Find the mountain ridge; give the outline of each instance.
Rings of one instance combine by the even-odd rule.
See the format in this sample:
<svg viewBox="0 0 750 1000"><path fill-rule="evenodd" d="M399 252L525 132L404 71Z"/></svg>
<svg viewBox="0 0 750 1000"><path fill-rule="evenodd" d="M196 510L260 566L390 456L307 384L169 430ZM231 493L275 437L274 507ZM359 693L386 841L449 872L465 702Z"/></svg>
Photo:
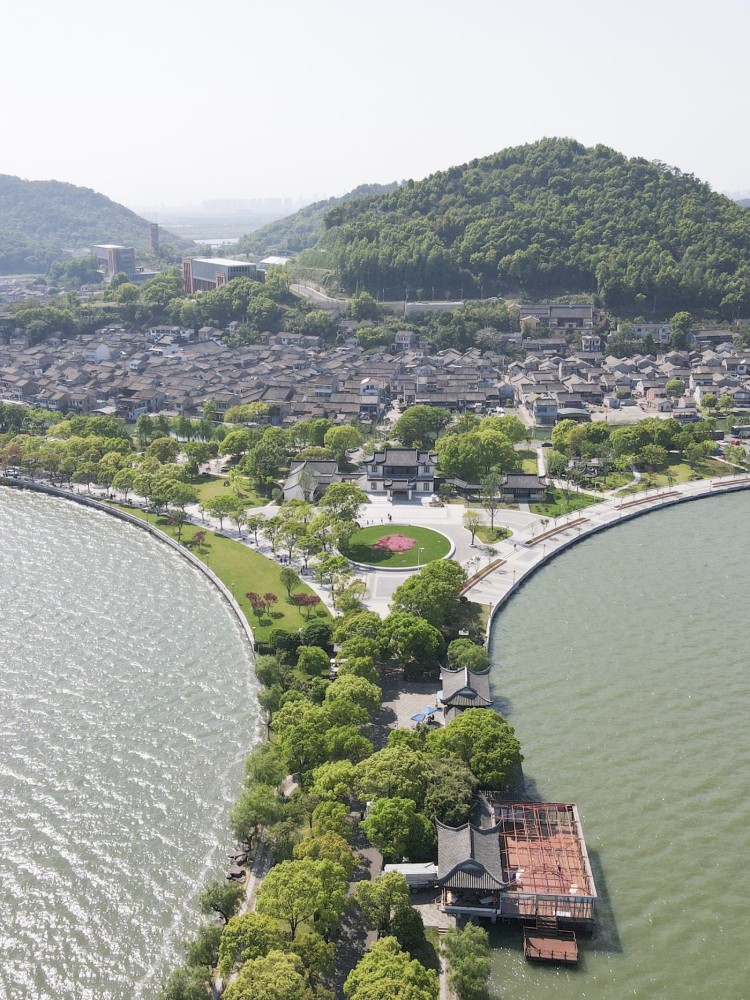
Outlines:
<svg viewBox="0 0 750 1000"><path fill-rule="evenodd" d="M0 174L0 273L44 272L55 261L99 243L119 243L147 251L149 245L149 223L134 212L93 189L55 180L31 181L12 175ZM170 242L181 245L179 238L162 230Z"/></svg>
<svg viewBox="0 0 750 1000"><path fill-rule="evenodd" d="M383 298L501 295L520 291L535 297L571 293L597 294L611 307L663 314L683 308L718 310L731 318L750 309L750 217L743 208L692 175L662 163L628 157L603 145L587 147L569 138L547 138L440 171L420 181L407 180L392 192L337 205L324 214L324 234L314 249L301 255L300 264L319 268L325 260L340 288L349 293L361 288Z"/></svg>
<svg viewBox="0 0 750 1000"><path fill-rule="evenodd" d="M342 203L383 193L388 193L398 187L398 181L385 184L363 184L342 196L327 199L312 203L292 214L267 224L242 237L237 248L238 252L250 254L264 254L272 251L298 253L315 245L322 231L324 214L330 209Z"/></svg>

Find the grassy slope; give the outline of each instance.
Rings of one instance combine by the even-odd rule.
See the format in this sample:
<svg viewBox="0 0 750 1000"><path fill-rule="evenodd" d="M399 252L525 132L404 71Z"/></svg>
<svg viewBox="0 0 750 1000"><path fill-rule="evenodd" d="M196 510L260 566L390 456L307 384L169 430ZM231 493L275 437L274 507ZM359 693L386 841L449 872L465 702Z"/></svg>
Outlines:
<svg viewBox="0 0 750 1000"><path fill-rule="evenodd" d="M307 622L298 609L288 603L286 592L279 578L281 566L242 544L209 531L206 535L206 543L202 546L193 548L192 552L211 569L234 594L258 640L264 640L272 628L279 627L295 631ZM250 591L262 594L268 592L276 593L279 599L272 616L259 620L253 613L245 594ZM177 531L167 518L131 508L120 508L156 526L166 533L176 538ZM182 530L182 543L191 540L200 527L187 523ZM302 593L313 593L308 586L304 585L296 591ZM320 605L321 613L327 618L329 613Z"/></svg>
<svg viewBox="0 0 750 1000"><path fill-rule="evenodd" d="M233 495L232 487L223 485L229 481L226 476L199 475L190 479L189 483L197 489L199 503L216 496L225 495ZM246 502L247 506L264 506L269 502L268 498L260 495L254 490L247 479L243 477L239 489L239 498Z"/></svg>
<svg viewBox="0 0 750 1000"><path fill-rule="evenodd" d="M530 512L548 517L557 517L573 511L580 510L593 504L602 502L601 498L582 492L577 493L574 489L570 491L567 500L563 490L553 486L548 491L550 498L550 503L530 503Z"/></svg>

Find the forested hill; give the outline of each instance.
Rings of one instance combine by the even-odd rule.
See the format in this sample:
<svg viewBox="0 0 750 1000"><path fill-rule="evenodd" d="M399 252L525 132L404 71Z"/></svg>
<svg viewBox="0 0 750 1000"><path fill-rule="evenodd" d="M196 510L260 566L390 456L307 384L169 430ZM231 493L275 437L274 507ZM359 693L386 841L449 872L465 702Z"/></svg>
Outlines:
<svg viewBox="0 0 750 1000"><path fill-rule="evenodd" d="M750 312L750 212L692 176L662 164L625 156L601 145L589 149L572 140L553 138L514 148L435 174L419 182L407 181L390 194L336 206L325 215L325 232L317 248L327 252L315 258L331 262L340 286L349 292L361 287L382 298L433 297L523 292L534 297L597 291L610 307L666 316L678 309L720 310L729 317Z"/></svg>
<svg viewBox="0 0 750 1000"><path fill-rule="evenodd" d="M314 246L322 232L325 213L337 205L346 202L392 191L397 188L397 181L389 184L364 184L339 198L333 198L313 203L291 215L266 225L241 238L238 248L241 252L252 254L264 254L275 251L293 254Z"/></svg>
<svg viewBox="0 0 750 1000"><path fill-rule="evenodd" d="M56 181L29 181L9 175L0 175L0 273L30 273L45 272L51 263L69 251L85 249L96 243L115 243L145 248L149 246L148 223L129 209L90 189ZM177 242L169 233L170 242Z"/></svg>

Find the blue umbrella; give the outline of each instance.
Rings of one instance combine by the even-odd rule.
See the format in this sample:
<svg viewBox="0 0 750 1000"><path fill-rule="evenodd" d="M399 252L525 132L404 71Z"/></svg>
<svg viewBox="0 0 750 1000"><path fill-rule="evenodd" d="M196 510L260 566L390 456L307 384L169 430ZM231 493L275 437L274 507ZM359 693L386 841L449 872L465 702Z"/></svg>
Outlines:
<svg viewBox="0 0 750 1000"><path fill-rule="evenodd" d="M420 712L426 715L431 715L435 713L440 710L438 707L431 705L426 705L421 708Z"/></svg>
<svg viewBox="0 0 750 1000"><path fill-rule="evenodd" d="M428 716L423 713L417 713L411 717L411 720L419 723L424 721Z"/></svg>

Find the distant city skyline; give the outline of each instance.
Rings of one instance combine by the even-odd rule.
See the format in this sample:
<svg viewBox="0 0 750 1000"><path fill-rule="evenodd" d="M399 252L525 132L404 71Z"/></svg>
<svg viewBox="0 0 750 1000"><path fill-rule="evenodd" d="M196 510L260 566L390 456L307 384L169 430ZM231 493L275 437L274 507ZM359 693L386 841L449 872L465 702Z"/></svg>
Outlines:
<svg viewBox="0 0 750 1000"><path fill-rule="evenodd" d="M731 46L750 35L750 5L743 0L634 0L608 5L591 0L538 0L524 5L503 0L467 0L459 8L445 0L380 0L377 6L343 0L292 0L276 5L253 0L227 0L208 17L200 0L136 0L112 13L93 0L40 0L33 6L12 5L2 16L6 45L0 73L5 133L0 171L30 179L54 179L90 187L132 208L182 208L206 201L288 198L300 204L344 193L361 184L424 177L436 171L546 136L569 136L589 146L600 142L630 156L661 160L739 197L750 189L749 142L744 126L747 88L744 63Z"/></svg>

